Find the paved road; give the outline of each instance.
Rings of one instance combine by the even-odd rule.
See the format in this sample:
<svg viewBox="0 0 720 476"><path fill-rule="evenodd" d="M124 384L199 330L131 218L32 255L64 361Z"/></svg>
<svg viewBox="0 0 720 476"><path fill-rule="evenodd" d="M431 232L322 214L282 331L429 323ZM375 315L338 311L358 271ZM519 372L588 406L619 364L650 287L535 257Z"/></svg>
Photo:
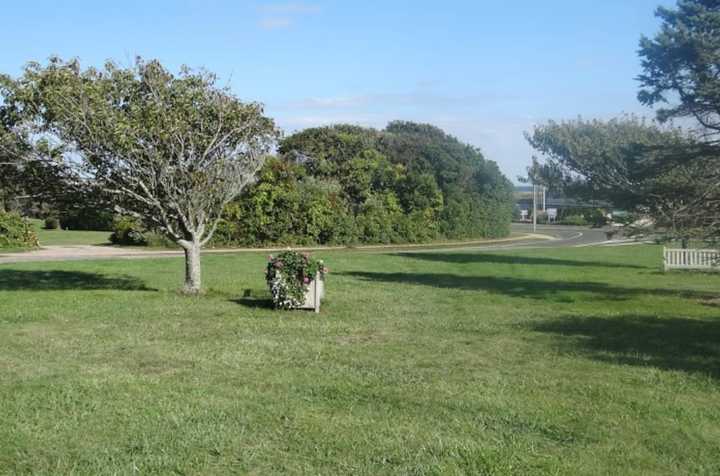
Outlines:
<svg viewBox="0 0 720 476"><path fill-rule="evenodd" d="M607 244L608 242L604 229L594 229L583 227L552 225L538 225L534 232L532 225L513 223L511 232L527 234L528 238L518 239L504 243L483 243L473 244L452 248L456 249L482 251L486 250L519 249L552 248L588 246ZM429 246L425 248L417 250L417 252L447 250L447 248Z"/></svg>
<svg viewBox="0 0 720 476"><path fill-rule="evenodd" d="M534 242L532 246L551 247L585 246L603 243L607 241L606 233L607 229L599 229L573 226L551 225L538 225L535 233L546 235L553 237L555 239L542 242ZM518 224L512 224L512 232L529 233L533 233L533 229L532 225Z"/></svg>
<svg viewBox="0 0 720 476"><path fill-rule="evenodd" d="M483 241L469 241L445 245L399 246L365 246L355 248L360 250L381 252L396 251L435 251L452 249L483 250L494 250L498 249L581 246L601 243L606 240L604 231L577 227L549 226L539 226L534 234L531 225L513 224L513 232L525 234L527 236L518 236L507 239ZM0 254L0 264L39 261L58 261L100 259L128 259L174 257L182 256L183 252L174 250L147 250L106 246L78 245L68 245L64 246L47 246L32 252ZM204 253L232 253L266 251L275 251L283 248L265 249L204 250ZM320 248L298 248L306 250L322 250L345 249L341 247L324 247Z"/></svg>

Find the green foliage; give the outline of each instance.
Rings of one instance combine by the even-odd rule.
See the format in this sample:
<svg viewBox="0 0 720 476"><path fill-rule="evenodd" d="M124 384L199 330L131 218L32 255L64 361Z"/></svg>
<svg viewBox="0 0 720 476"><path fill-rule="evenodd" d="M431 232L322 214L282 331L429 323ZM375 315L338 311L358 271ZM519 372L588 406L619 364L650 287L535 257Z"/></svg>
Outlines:
<svg viewBox="0 0 720 476"><path fill-rule="evenodd" d="M588 225L588 220L582 215L569 215L562 218L559 223L563 225L584 226Z"/></svg>
<svg viewBox="0 0 720 476"><path fill-rule="evenodd" d="M530 145L545 156L548 168L564 170L564 174L582 178L586 185L587 192L591 192L620 206L634 206L648 194L641 186L664 169L659 165L667 152L690 145L689 139L681 130L662 127L658 124L630 116L605 121L579 119L559 122L551 121L535 127L534 131L527 136Z"/></svg>
<svg viewBox="0 0 720 476"><path fill-rule="evenodd" d="M720 235L720 222L717 218L720 204L717 182L720 177L720 163L715 145L700 142L697 138L679 129L663 127L631 116L607 121L585 121L581 119L557 123L553 121L537 127L528 139L534 148L545 155L546 160L556 164L583 180L594 198L606 200L615 205L651 219L653 231L672 239L710 239Z"/></svg>
<svg viewBox="0 0 720 476"><path fill-rule="evenodd" d="M145 231L143 235L145 242L145 246L153 248L178 248L177 244L165 235L161 233L154 231Z"/></svg>
<svg viewBox="0 0 720 476"><path fill-rule="evenodd" d="M545 212L538 211L537 214L536 223L539 224L545 224L549 223L549 217L547 213Z"/></svg>
<svg viewBox="0 0 720 476"><path fill-rule="evenodd" d="M60 212L59 219L62 228L68 230L113 231L113 224L114 214L105 208L94 206L91 204L86 205L79 203L65 209Z"/></svg>
<svg viewBox="0 0 720 476"><path fill-rule="evenodd" d="M583 215L588 223L595 227L601 227L607 225L608 221L605 211L599 208L595 208L586 211Z"/></svg>
<svg viewBox="0 0 720 476"><path fill-rule="evenodd" d="M141 222L135 218L124 216L114 218L112 226L113 230L109 240L114 244L118 245L137 246L143 246L147 245L147 241L144 235L145 230Z"/></svg>
<svg viewBox="0 0 720 476"><path fill-rule="evenodd" d="M19 215L15 213L10 213L0 210L0 248L31 248L40 246L34 228L30 222Z"/></svg>
<svg viewBox="0 0 720 476"><path fill-rule="evenodd" d="M288 137L280 143L280 157L268 160L260 172L258 181L241 199L226 208L217 243L266 244L336 244L424 242L440 238L495 237L507 235L512 211L511 186L493 162L486 161L477 149L462 143L433 126L409 123L395 122L382 131L346 125L308 129Z"/></svg>
<svg viewBox="0 0 720 476"><path fill-rule="evenodd" d="M214 243L218 245L240 244L245 245L260 245L272 243L285 244L321 244L354 243L357 239L356 228L347 202L337 181L308 176L303 166L274 158L268 160L260 171L258 182L239 200L226 207L223 221L219 225Z"/></svg>
<svg viewBox="0 0 720 476"><path fill-rule="evenodd" d="M313 259L310 254L287 250L276 256L270 256L266 268L266 281L270 290L274 306L281 309L292 309L302 305L305 301L305 294L308 289L308 285L315 279L318 274L324 275L327 271L322 260Z"/></svg>
<svg viewBox="0 0 720 476"><path fill-rule="evenodd" d="M49 230L56 230L60 228L60 222L58 218L54 216L51 216L44 219L44 229Z"/></svg>
<svg viewBox="0 0 720 476"><path fill-rule="evenodd" d="M675 9L660 6L655 13L662 22L660 31L653 39L643 36L640 42L639 54L642 60L643 73L638 78L642 87L638 97L643 104L650 106L661 105L657 117L662 120L684 117L690 117L698 121L702 127L714 134L720 133L720 79L717 72L720 59L720 4L714 0L679 0Z"/></svg>
<svg viewBox="0 0 720 476"><path fill-rule="evenodd" d="M508 235L513 203L511 184L501 173L496 163L485 159L477 148L463 143L433 125L396 121L390 123L380 137L380 150L394 161L404 165L411 174L426 174L433 177L442 195L443 202L440 206L440 220L436 225L445 238L497 237Z"/></svg>

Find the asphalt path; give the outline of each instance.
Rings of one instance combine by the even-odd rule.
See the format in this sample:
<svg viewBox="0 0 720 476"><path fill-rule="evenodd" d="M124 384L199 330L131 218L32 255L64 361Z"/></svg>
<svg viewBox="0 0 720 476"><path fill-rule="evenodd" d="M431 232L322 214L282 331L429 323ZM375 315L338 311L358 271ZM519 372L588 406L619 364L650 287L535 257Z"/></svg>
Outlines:
<svg viewBox="0 0 720 476"><path fill-rule="evenodd" d="M442 244L394 246L361 246L352 248L334 247L297 248L301 250L316 251L325 251L349 249L371 252L402 252L406 251L421 252L456 250L489 250L544 248L553 248L607 244L605 230L576 227L549 225L537 226L534 231L532 225L522 224L513 224L512 228L513 236L507 239L457 242ZM27 252L0 253L0 264L42 261L61 261L99 259L128 259L174 257L182 256L184 252L176 250L146 250L135 248L123 248L111 246L77 245L68 245L64 246L49 246ZM284 248L237 248L235 249L204 249L203 254L256 252L273 252Z"/></svg>

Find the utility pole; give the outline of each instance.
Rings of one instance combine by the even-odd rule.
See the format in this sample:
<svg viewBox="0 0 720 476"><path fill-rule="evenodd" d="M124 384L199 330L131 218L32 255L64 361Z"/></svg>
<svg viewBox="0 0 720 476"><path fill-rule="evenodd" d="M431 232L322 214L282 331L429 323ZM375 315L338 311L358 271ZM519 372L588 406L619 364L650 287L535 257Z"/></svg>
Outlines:
<svg viewBox="0 0 720 476"><path fill-rule="evenodd" d="M537 224L537 191L536 186L537 185L533 184L533 232L536 232Z"/></svg>

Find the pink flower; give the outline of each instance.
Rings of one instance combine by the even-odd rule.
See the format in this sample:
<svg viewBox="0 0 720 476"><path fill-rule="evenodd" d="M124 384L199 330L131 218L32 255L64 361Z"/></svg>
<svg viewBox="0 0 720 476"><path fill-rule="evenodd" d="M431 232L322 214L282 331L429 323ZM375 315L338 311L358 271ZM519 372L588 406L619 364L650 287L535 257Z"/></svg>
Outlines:
<svg viewBox="0 0 720 476"><path fill-rule="evenodd" d="M309 284L310 282L310 278L306 276L303 280L305 284Z"/></svg>

